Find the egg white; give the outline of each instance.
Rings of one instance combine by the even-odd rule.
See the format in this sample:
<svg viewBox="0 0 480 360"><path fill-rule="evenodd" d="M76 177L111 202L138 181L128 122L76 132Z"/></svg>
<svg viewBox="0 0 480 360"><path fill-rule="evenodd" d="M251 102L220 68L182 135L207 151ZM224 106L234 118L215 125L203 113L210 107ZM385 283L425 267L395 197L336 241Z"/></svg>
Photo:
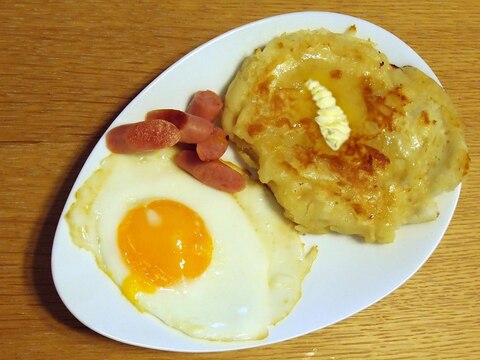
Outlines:
<svg viewBox="0 0 480 360"><path fill-rule="evenodd" d="M246 189L234 196L205 186L178 168L172 161L176 151L173 147L142 155L122 155L112 154L103 160L101 166L82 186L76 194L76 201L69 210L67 217L73 241L79 246L93 252L99 265L120 288L130 271L120 253L117 242L117 227L127 212L137 205L160 199L169 199L182 203L197 212L203 219L213 239L213 250L211 263L202 275L192 280L184 281L167 288L159 288L154 294L138 292L135 300L138 308L158 317L166 324L196 338L227 341L260 339L267 336L269 326L279 321L289 313L300 297L302 280L309 269L316 254L316 248L306 255L299 237L288 222L281 216L271 195L261 185L249 180Z"/></svg>

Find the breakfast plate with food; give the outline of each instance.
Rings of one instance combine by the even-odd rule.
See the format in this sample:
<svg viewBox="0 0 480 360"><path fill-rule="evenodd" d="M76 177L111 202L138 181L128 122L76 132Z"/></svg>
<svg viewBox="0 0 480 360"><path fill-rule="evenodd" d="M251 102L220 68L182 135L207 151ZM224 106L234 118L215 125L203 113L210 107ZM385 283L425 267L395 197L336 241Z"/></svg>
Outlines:
<svg viewBox="0 0 480 360"><path fill-rule="evenodd" d="M210 352L249 348L280 342L315 331L353 315L390 294L417 271L437 247L453 215L469 160L462 127L451 101L426 63L405 43L387 31L364 20L341 14L318 12L284 14L254 22L228 32L195 49L158 76L120 114L94 148L74 184L58 224L52 251L52 271L56 289L68 309L86 326L103 335L122 342L153 349L189 352Z"/></svg>

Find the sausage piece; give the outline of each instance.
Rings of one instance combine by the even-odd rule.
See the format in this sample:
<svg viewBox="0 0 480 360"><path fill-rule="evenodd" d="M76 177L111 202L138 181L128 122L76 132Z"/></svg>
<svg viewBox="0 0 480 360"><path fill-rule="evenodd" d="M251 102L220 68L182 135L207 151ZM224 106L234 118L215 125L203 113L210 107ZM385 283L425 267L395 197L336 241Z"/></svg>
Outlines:
<svg viewBox="0 0 480 360"><path fill-rule="evenodd" d="M209 137L196 145L196 151L199 157L203 161L207 161L220 159L220 158L225 152L228 146L227 134L224 130L218 127L215 127Z"/></svg>
<svg viewBox="0 0 480 360"><path fill-rule="evenodd" d="M208 90L203 91L199 91L195 93L187 108L186 112L206 119L212 122L217 118L221 111L223 107L223 102L221 98L215 92Z"/></svg>
<svg viewBox="0 0 480 360"><path fill-rule="evenodd" d="M146 116L146 120L156 119L160 119L173 123L180 131L180 142L191 144L196 144L206 139L212 131L214 126L211 122L205 119L179 110L171 109L160 109L148 112Z"/></svg>
<svg viewBox="0 0 480 360"><path fill-rule="evenodd" d="M173 146L180 140L180 132L174 124L163 120L155 119L145 121L123 125L111 129L106 135L106 144L108 149L115 153L137 153Z"/></svg>
<svg viewBox="0 0 480 360"><path fill-rule="evenodd" d="M175 161L178 166L201 182L215 189L231 193L240 191L245 188L245 180L242 174L241 174L219 160L204 162L200 159L195 151L185 150L177 154Z"/></svg>

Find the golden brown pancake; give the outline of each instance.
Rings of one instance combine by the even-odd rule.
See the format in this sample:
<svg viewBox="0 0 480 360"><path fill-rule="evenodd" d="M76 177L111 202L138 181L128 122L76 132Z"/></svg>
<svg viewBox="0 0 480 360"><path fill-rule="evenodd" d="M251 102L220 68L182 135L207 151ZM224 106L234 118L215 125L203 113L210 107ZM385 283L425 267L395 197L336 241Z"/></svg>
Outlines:
<svg viewBox="0 0 480 360"><path fill-rule="evenodd" d="M321 30L290 32L272 40L245 60L227 91L222 124L247 164L258 171L259 180L268 185L285 211L285 215L296 223L299 231L307 233L323 233L329 231L358 235L370 242L388 242L393 240L395 229L403 224L428 221L436 218L438 214L434 199L439 193L455 189L467 171L469 160L462 127L451 101L443 89L434 81L414 67L396 67L368 41L357 38L353 27L342 34ZM348 118L351 131L349 139L336 152L328 147L315 120L317 107L304 83L309 79L316 80L329 89Z"/></svg>

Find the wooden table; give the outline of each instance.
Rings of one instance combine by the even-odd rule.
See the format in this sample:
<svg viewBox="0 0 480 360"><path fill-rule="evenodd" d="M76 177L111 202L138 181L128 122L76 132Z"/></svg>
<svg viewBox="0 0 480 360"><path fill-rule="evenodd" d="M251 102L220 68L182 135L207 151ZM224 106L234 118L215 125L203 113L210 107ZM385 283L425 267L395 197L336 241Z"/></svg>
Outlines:
<svg viewBox="0 0 480 360"><path fill-rule="evenodd" d="M480 273L479 200L480 100L480 22L478 1L367 1L362 4L348 1L320 2L276 0L266 1L154 1L131 2L89 1L33 1L0 2L0 152L1 156L0 329L0 350L3 358L40 359L64 358L75 359L105 358L204 359L214 358L285 359L480 359ZM363 18L381 26L403 39L427 61L440 79L456 105L466 128L466 136L472 160L470 173L464 184L457 210L443 241L422 269L400 289L366 310L337 324L294 340L257 349L217 354L176 354L133 347L107 339L86 328L70 314L58 297L51 278L50 257L55 228L68 193L85 159L105 129L122 109L155 77L183 55L208 40L234 27L275 14L306 10L316 10L340 12Z"/></svg>

